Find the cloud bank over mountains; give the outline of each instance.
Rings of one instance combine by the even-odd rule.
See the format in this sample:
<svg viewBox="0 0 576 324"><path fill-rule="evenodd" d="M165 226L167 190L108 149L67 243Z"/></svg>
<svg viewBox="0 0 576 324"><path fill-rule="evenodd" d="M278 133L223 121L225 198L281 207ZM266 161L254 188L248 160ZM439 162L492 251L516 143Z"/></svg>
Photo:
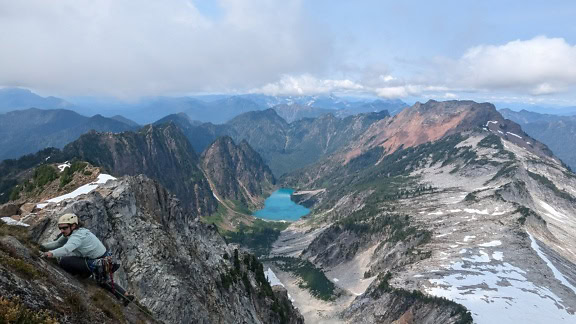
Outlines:
<svg viewBox="0 0 576 324"><path fill-rule="evenodd" d="M164 1L147 0L133 1L117 1L63 0L56 3L39 0L7 1L1 0L0 5L0 42L0 84L4 86L22 86L71 93L95 93L115 95L138 95L202 91L226 91L255 87L276 80L284 73L313 73L322 69L331 52L329 40L315 30L320 29L303 16L300 1L283 1L261 0L252 1L224 0L219 2L221 14L214 16L200 12L193 2L184 0Z"/></svg>
<svg viewBox="0 0 576 324"><path fill-rule="evenodd" d="M274 1L270 0L219 0L209 10L200 5L204 2L179 0L160 2L152 0L130 1L113 1L63 0L56 3L40 0L0 1L0 65L0 87L20 86L60 95L101 95L125 97L195 93L258 92L275 95L343 93L376 95L385 98L425 97L448 99L469 95L526 98L532 99L568 96L576 90L576 46L561 37L536 36L495 44L479 44L464 51L428 57L423 53L416 53L399 64L384 58L375 65L364 64L361 57L355 58L356 65L348 64L351 59L337 49L337 36L313 17L301 0ZM386 42L385 38L373 42Z"/></svg>

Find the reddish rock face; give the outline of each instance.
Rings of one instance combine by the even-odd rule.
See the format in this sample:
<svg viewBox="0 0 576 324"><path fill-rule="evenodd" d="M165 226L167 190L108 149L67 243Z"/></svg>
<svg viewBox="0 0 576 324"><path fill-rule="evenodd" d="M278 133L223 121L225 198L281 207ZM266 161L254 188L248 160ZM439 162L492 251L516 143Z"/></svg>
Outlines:
<svg viewBox="0 0 576 324"><path fill-rule="evenodd" d="M510 133L523 134L520 136L526 136L519 125L503 118L493 105L488 103L478 103L471 101L453 101L439 102L431 100L424 104L418 103L404 110L392 118L381 120L375 123L363 134L355 145L347 153L344 157L344 164L348 163L351 159L370 149L380 146L385 149L385 154L390 154L402 147L406 148L437 140L445 136L464 131L483 128L503 137ZM494 127L505 130L498 133ZM538 150L545 152L544 148Z"/></svg>

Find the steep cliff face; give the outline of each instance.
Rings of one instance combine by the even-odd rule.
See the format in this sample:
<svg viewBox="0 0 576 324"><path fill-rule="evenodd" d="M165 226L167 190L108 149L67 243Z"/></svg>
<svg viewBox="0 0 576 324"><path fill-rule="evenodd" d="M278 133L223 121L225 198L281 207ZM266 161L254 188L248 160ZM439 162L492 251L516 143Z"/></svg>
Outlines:
<svg viewBox="0 0 576 324"><path fill-rule="evenodd" d="M57 217L65 212L75 212L84 224L93 231L122 263L122 268L118 271L115 279L135 294L136 298L160 321L171 323L302 323L302 318L288 301L285 291L272 289L266 281L261 264L252 256L227 246L215 227L199 222L195 215L181 208L180 202L171 195L158 183L141 175L109 181L81 199L76 199L47 207L28 219L33 224L32 237L33 241L46 241L55 237Z"/></svg>
<svg viewBox="0 0 576 324"><path fill-rule="evenodd" d="M196 215L208 215L216 210L217 203L212 194L208 183L198 166L199 160L187 139L173 123L159 126L147 125L137 132L126 132L118 134L93 132L84 135L76 141L66 146L63 151L66 156L73 156L92 163L105 169L114 176L132 175L143 174L157 180L180 199L186 207L190 208Z"/></svg>
<svg viewBox="0 0 576 324"><path fill-rule="evenodd" d="M236 145L232 139L226 136L218 139L209 147L205 150L201 156L201 162L202 168L212 184L216 194L223 199L232 200L240 202L244 205L253 208L261 204L265 196L270 192L274 185L275 180L270 170L258 153L254 151L246 141L242 141L240 144Z"/></svg>

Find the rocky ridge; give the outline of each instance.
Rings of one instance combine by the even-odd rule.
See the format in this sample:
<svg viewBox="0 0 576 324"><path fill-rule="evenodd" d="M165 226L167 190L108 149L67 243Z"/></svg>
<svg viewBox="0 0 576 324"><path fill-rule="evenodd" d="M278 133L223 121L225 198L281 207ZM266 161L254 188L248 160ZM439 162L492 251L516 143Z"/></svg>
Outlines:
<svg viewBox="0 0 576 324"><path fill-rule="evenodd" d="M275 182L274 176L257 152L255 152L245 140L236 145L230 137L225 136L219 138L209 147L200 156L202 169L211 183L215 194L222 199L236 201L249 208L254 208L262 206L263 200L273 189Z"/></svg>
<svg viewBox="0 0 576 324"><path fill-rule="evenodd" d="M229 323L270 323L274 322L297 323L303 322L300 316L292 307L284 291L269 286L265 278L261 264L252 256L227 246L215 227L201 223L193 213L181 208L179 201L172 196L158 183L141 175L109 181L86 195L47 206L28 219L28 223L32 224L31 241L39 242L52 239L56 233L56 221L58 216L66 212L75 212L86 227L90 228L120 260L123 266L117 273L116 280L135 294L139 303L147 308L157 320L168 323L187 323L191 321L202 323L224 322ZM32 285L15 273L10 273L1 280L3 294L8 297L20 296L22 302L31 309L50 308L58 303L58 295L43 291L40 285ZM69 316L64 312L52 314L61 320ZM81 290L81 284L67 278ZM83 300L90 308L93 303ZM6 272L5 265L0 265L1 269Z"/></svg>
<svg viewBox="0 0 576 324"><path fill-rule="evenodd" d="M207 215L216 211L217 202L211 193L209 185L199 167L199 158L178 127L173 124L166 124L161 126L150 125L144 127L137 132L125 132L120 134L92 132L84 135L74 142L66 146L63 151L63 155L75 157L101 167L114 176L133 175L144 174L151 178L156 179L180 199L186 207L193 211L195 215Z"/></svg>
<svg viewBox="0 0 576 324"><path fill-rule="evenodd" d="M575 319L576 295L574 269L576 245L573 241L576 219L573 204L576 194L573 189L576 177L540 143L526 136L519 126L501 118L491 105L468 102L432 103L419 106L412 112L404 111L393 118L372 125L362 137L359 147L350 147L349 155L338 154L286 179L290 184L310 193L301 197L315 202L313 215L295 224L282 233L273 250L276 255L296 255L322 267L334 284L359 296L339 302L338 308L347 307L345 311L327 311L318 320L353 323L394 322L453 323L471 320L465 310L443 298L447 298L467 307L476 323L494 323L508 319L545 321L553 317L556 322L568 323ZM346 163L340 163L343 156L349 158Z"/></svg>

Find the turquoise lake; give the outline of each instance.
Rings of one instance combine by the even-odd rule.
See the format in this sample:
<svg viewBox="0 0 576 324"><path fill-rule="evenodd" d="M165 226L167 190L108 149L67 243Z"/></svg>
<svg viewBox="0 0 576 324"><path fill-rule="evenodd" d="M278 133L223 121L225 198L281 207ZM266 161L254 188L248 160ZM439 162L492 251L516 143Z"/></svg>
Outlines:
<svg viewBox="0 0 576 324"><path fill-rule="evenodd" d="M294 191L295 190L287 188L282 188L270 194L272 195L265 200L265 204L264 208L253 213L254 216L264 219L271 220L277 220L295 221L308 214L311 210L295 203L289 198Z"/></svg>

